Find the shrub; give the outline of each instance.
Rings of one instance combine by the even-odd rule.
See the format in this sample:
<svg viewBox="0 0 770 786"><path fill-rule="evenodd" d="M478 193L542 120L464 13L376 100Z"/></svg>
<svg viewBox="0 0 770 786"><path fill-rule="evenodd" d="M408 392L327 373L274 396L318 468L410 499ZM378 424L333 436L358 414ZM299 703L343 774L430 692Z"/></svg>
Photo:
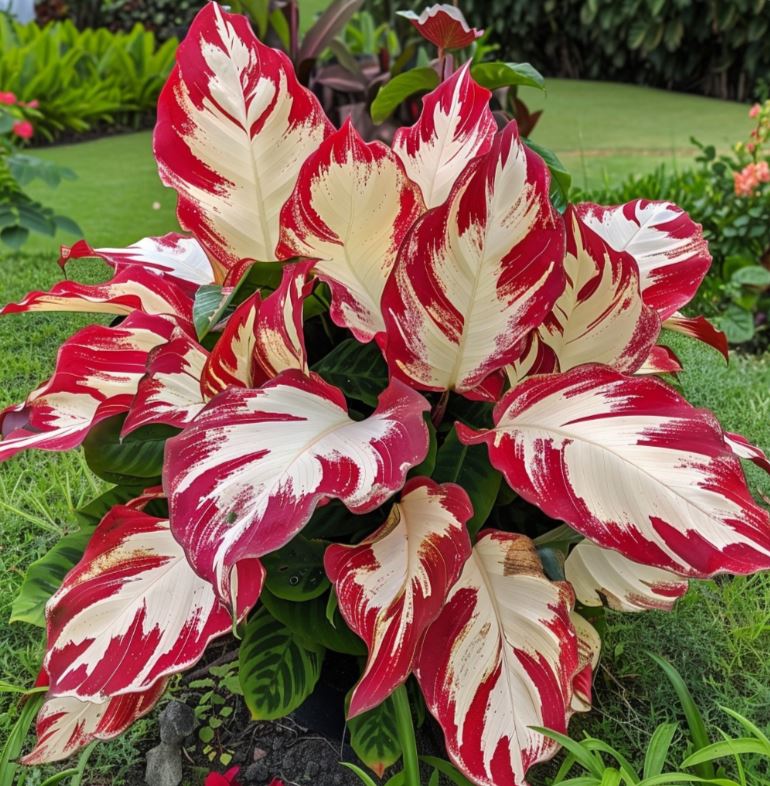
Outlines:
<svg viewBox="0 0 770 786"><path fill-rule="evenodd" d="M117 123L133 127L152 116L159 92L172 67L176 43L173 39L159 47L152 33L137 26L129 33L112 33L104 29L79 31L71 21L56 22L41 28L34 24L22 25L0 14L0 89L13 92L23 101L39 100L41 108L36 130L45 138L52 139L65 132L83 133L99 125Z"/></svg>
<svg viewBox="0 0 770 786"><path fill-rule="evenodd" d="M619 207L552 203L547 163L521 139L515 121L498 130L487 89L474 82L469 64L446 72L413 126L397 130L392 147L363 141L349 120L335 131L314 95L300 85L286 56L257 41L247 21L211 3L198 14L159 102L154 148L162 180L178 192L178 217L190 234L145 239L126 249L94 249L81 240L61 260L98 256L115 268L111 281L91 286L67 280L6 307L4 313L57 310L97 311L120 319L85 328L63 344L52 379L0 414L0 460L30 448L64 451L82 445L89 468L113 487L82 511L81 526L29 569L12 618L47 627L47 649L37 685L48 688L37 719L38 744L22 760L31 765L66 758L93 739L113 738L157 704L171 676L198 662L212 639L239 632L239 688L254 719L275 719L295 710L316 688L327 649L367 661L347 701L354 747L375 773L403 758L405 786L421 782L409 703L426 706L443 729L448 754L463 776L441 759L426 760L436 771L494 786L520 786L529 768L558 750L535 726L564 734L574 713L588 710L600 641L593 625L604 603L626 611L671 607L692 579L724 573L750 574L770 567L770 517L748 492L739 456L769 466L763 453L657 378L677 362L657 341L664 326L716 340L706 322L680 316L706 273L710 259L700 228L673 203L633 200ZM443 6L422 20L442 53L471 33L454 8Z"/></svg>

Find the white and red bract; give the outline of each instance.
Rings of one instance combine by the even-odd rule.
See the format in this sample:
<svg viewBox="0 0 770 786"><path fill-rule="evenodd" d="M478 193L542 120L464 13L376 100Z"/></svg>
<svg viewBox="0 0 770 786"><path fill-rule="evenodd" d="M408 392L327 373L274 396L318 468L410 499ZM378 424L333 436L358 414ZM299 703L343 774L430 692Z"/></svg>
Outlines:
<svg viewBox="0 0 770 786"><path fill-rule="evenodd" d="M409 177L420 187L426 207L432 208L444 203L457 179L472 159L487 152L497 131L497 124L489 106L490 92L471 79L469 66L463 66L434 90L423 98L423 109L417 122L409 128L400 128L395 132L392 145L395 153L401 160Z"/></svg>
<svg viewBox="0 0 770 786"><path fill-rule="evenodd" d="M664 321L680 308L690 302L709 268L711 259L701 226L697 224L682 210L672 203L636 200L620 206L606 207L587 203L576 206L578 213L584 222L601 236L614 250L626 252L634 258L639 268L642 292L646 304L656 309Z"/></svg>
<svg viewBox="0 0 770 786"><path fill-rule="evenodd" d="M394 265L401 242L413 223L425 210L419 187L409 180L399 159L389 148L379 142L365 143L348 119L341 129L328 137L302 166L295 189L281 212L281 239L277 252L279 257L305 256L318 260L315 266L316 274L330 286L333 298L330 314L336 324L350 329L359 341L367 342L385 329L379 304L386 281Z"/></svg>
<svg viewBox="0 0 770 786"><path fill-rule="evenodd" d="M574 677L581 669L577 637L569 615L575 600L568 584L549 581L544 574L533 543L525 536L490 530L482 534L461 576L449 594L441 614L427 632L417 660L416 675L428 707L443 727L449 755L462 772L481 786L524 786L526 772L533 764L551 757L559 746L530 727L539 726L565 733L571 709Z"/></svg>
<svg viewBox="0 0 770 786"><path fill-rule="evenodd" d="M599 606L604 603L611 608L619 611L634 612L652 609L671 610L677 599L686 593L690 582L673 573L631 561L618 552L606 549L584 540L572 549L565 563L565 574L580 602L588 606Z"/></svg>
<svg viewBox="0 0 770 786"><path fill-rule="evenodd" d="M117 327L93 326L85 328L66 341L60 349L55 372L49 381L31 393L24 404L10 407L0 413L0 461L10 458L21 450L32 448L56 451L68 450L81 444L93 426L104 419L128 411L144 372L149 352L155 347L168 341L178 324L168 317L147 315L137 311L131 314Z"/></svg>
<svg viewBox="0 0 770 786"><path fill-rule="evenodd" d="M453 389L463 394L473 391L490 375L518 358L526 335L543 321L564 288L563 258L565 245L563 221L549 201L549 173L542 160L522 144L514 122L496 136L490 151L471 162L458 179L447 201L419 218L402 245L396 265L384 292L382 304L387 332L386 354L392 374L420 389L438 391Z"/></svg>
<svg viewBox="0 0 770 786"><path fill-rule="evenodd" d="M233 618L241 619L258 599L265 573L255 559L240 564L233 614L218 600L210 583L194 574L179 543L173 538L168 523L128 506L117 506L102 520L80 562L67 576L46 607L47 650L44 662L52 695L102 703L118 695L146 692L160 679L186 668L199 660L210 640L231 631ZM102 623L106 616L115 622L107 627Z"/></svg>
<svg viewBox="0 0 770 786"><path fill-rule="evenodd" d="M464 525L474 512L467 494L460 486L450 484L440 485L427 478L415 478L406 484L400 501L394 506L382 527L357 546L333 545L328 548L324 559L327 575L334 582L341 611L348 624L367 644L369 651L367 666L350 699L349 716L353 717L380 704L407 678L413 669L415 653L427 628L440 613L449 591L458 579L471 552L471 543Z"/></svg>
<svg viewBox="0 0 770 786"><path fill-rule="evenodd" d="M362 513L375 509L402 487L407 471L424 458L428 448L428 433L422 416L429 403L419 394L396 380L380 395L378 408L364 421L351 420L342 391L320 380L290 369L256 390L230 389L216 397L180 435L167 442L164 478L174 535L182 543L195 570L215 585L225 601L230 572L239 560L261 556L282 547L305 525L319 501L333 497L342 500L352 512Z"/></svg>
<svg viewBox="0 0 770 786"><path fill-rule="evenodd" d="M458 423L459 438L467 444L487 443L492 464L502 472L511 487L554 519L565 521L600 546L618 550L631 560L692 577L707 577L724 572L743 574L770 569L770 520L767 512L751 499L739 462L725 442L724 434L712 414L692 407L672 389L653 378L626 377L604 366L586 365L562 374L531 378L509 392L495 407L493 429L476 431Z"/></svg>
<svg viewBox="0 0 770 786"><path fill-rule="evenodd" d="M150 712L165 691L167 681L162 679L145 692L117 696L100 703L84 701L71 697L49 696L38 714L36 726L37 743L33 750L21 759L21 764L36 765L54 762L67 758L94 740L109 740L123 733L138 719Z"/></svg>
<svg viewBox="0 0 770 786"><path fill-rule="evenodd" d="M274 260L279 236L279 213L292 190L302 163L333 130L314 95L299 84L287 56L258 42L246 17L226 13L217 3L208 3L196 17L177 53L177 63L160 97L154 147L162 180L179 194L178 215L181 225L193 233L222 271L236 265L241 259Z"/></svg>

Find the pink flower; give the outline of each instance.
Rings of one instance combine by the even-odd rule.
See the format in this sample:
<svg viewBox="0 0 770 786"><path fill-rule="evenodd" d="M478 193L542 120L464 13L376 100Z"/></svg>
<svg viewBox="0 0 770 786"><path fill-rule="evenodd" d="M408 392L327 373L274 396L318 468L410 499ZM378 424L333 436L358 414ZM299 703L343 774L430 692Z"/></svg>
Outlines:
<svg viewBox="0 0 770 786"><path fill-rule="evenodd" d="M29 121L24 120L15 122L12 127L12 133L21 138L27 140L31 138L34 134L34 129L32 125Z"/></svg>
<svg viewBox="0 0 770 786"><path fill-rule="evenodd" d="M747 143L746 148L749 153L753 153L756 148L756 147L755 143L751 142Z"/></svg>
<svg viewBox="0 0 770 786"><path fill-rule="evenodd" d="M14 105L17 101L16 95L12 92L0 92L0 104L7 105Z"/></svg>
<svg viewBox="0 0 770 786"><path fill-rule="evenodd" d="M241 767L236 766L223 773L211 772L205 777L204 786L239 786L236 777Z"/></svg>
<svg viewBox="0 0 770 786"><path fill-rule="evenodd" d="M31 109L38 109L40 105L40 102L36 99L26 102L25 106Z"/></svg>
<svg viewBox="0 0 770 786"><path fill-rule="evenodd" d="M759 103L755 103L749 110L749 117L753 119L754 118L758 117L761 111L761 106Z"/></svg>
<svg viewBox="0 0 770 786"><path fill-rule="evenodd" d="M758 181L766 183L770 181L770 166L767 161L763 160L755 165L755 175Z"/></svg>
<svg viewBox="0 0 770 786"><path fill-rule="evenodd" d="M761 162L748 164L744 169L739 172L734 173L734 187L736 195L746 197L754 196L753 195L760 183L765 183L770 182L770 166L766 160Z"/></svg>

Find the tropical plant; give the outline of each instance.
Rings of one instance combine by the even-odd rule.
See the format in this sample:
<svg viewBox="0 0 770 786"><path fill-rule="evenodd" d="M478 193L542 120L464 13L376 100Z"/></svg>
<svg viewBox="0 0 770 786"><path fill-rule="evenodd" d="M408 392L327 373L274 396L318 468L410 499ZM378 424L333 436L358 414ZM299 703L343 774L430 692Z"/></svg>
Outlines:
<svg viewBox="0 0 770 786"><path fill-rule="evenodd" d="M112 33L105 29L80 31L69 21L51 23L43 28L33 23L24 25L0 14L0 89L13 92L22 101L38 100L40 104L35 130L44 138L51 139L65 132L83 133L100 124L139 125L152 114L160 91L173 65L177 41L171 40L159 47L153 34L137 25L130 33Z"/></svg>
<svg viewBox="0 0 770 786"><path fill-rule="evenodd" d="M0 92L0 243L13 248L19 248L27 239L32 231L53 236L58 229L80 235L80 229L72 220L60 215L31 198L23 189L36 178L42 180L53 188L63 180L76 177L72 170L21 152L21 146L32 138L35 132L34 124L39 116L39 101L21 102L13 92Z"/></svg>
<svg viewBox="0 0 770 786"><path fill-rule="evenodd" d="M474 82L468 64L450 73L426 98L415 125L397 130L392 147L363 141L349 121L335 131L314 95L300 85L287 57L256 40L247 20L211 3L196 17L159 102L154 148L162 179L178 193L178 219L191 234L147 238L125 249L95 249L82 241L65 253L61 264L96 255L113 267L113 279L93 286L67 280L5 307L4 313L68 310L113 314L118 321L87 327L62 344L52 378L0 415L3 461L26 449L65 450L82 445L88 466L113 487L91 505L80 531L32 566L14 608L14 619L46 624L47 642L39 683L49 686L37 720L38 745L22 759L28 765L64 759L92 740L114 737L157 704L171 676L200 660L212 638L238 634L240 689L254 718L273 719L294 711L315 689L327 649L367 660L348 701L350 719L382 718L382 735L422 701L442 728L452 765L474 784L514 786L559 747L534 726L565 734L572 714L588 710L600 637L574 603L634 610L670 607L693 578L770 568L770 516L749 496L739 456L767 466L765 455L739 435L725 433L711 413L693 407L656 375L677 368L676 359L656 344L663 327L715 339L706 321L681 317L711 260L699 227L674 204L637 200L615 208L583 203L554 208L546 162L522 142L514 121L498 132L487 89ZM415 751L404 745L402 784L416 786L420 776Z"/></svg>

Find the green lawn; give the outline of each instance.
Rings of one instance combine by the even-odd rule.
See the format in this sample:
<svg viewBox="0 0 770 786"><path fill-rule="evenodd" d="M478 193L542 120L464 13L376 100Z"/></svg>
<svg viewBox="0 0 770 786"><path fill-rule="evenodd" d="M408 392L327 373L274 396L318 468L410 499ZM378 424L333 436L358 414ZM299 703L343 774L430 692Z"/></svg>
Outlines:
<svg viewBox="0 0 770 786"><path fill-rule="evenodd" d="M610 615L605 642L605 658L597 682L597 711L580 725L637 755L654 722L671 712L674 698L642 654L648 648L676 661L714 722L721 722L715 703L727 703L770 727L770 662L770 585L765 577L699 584L673 614ZM582 183L582 157L589 184L600 181L604 167L618 174L654 167L661 160L684 162L691 153L688 138L692 131L705 141L725 148L748 129L744 106L634 87L550 80L543 119L534 138L560 153ZM147 235L174 230L174 195L160 186L152 158L149 132L42 150L40 155L74 168L80 177L53 192L40 186L34 194L78 221L92 244L120 246ZM23 454L0 467L0 618L6 619L26 566L73 524L73 509L94 493L98 485L84 470L79 452L65 455L37 453ZM680 336L670 339L687 367L680 380L690 401L715 409L726 427L748 435L762 447L770 450L770 357L749 358L733 355L729 366L714 352ZM50 374L58 345L89 318L69 315L23 315L0 319L0 407L18 401ZM0 303L18 298L31 289L47 288L61 276L54 258L59 239L35 239L19 254L0 253ZM24 684L34 679L40 656L39 632L19 625L0 625L0 677ZM87 784L108 782L131 755L130 741L101 747ZM755 493L770 496L770 479L751 465L747 470ZM11 699L0 697L0 743L6 738L11 718ZM94 265L86 271L90 278L104 272Z"/></svg>

